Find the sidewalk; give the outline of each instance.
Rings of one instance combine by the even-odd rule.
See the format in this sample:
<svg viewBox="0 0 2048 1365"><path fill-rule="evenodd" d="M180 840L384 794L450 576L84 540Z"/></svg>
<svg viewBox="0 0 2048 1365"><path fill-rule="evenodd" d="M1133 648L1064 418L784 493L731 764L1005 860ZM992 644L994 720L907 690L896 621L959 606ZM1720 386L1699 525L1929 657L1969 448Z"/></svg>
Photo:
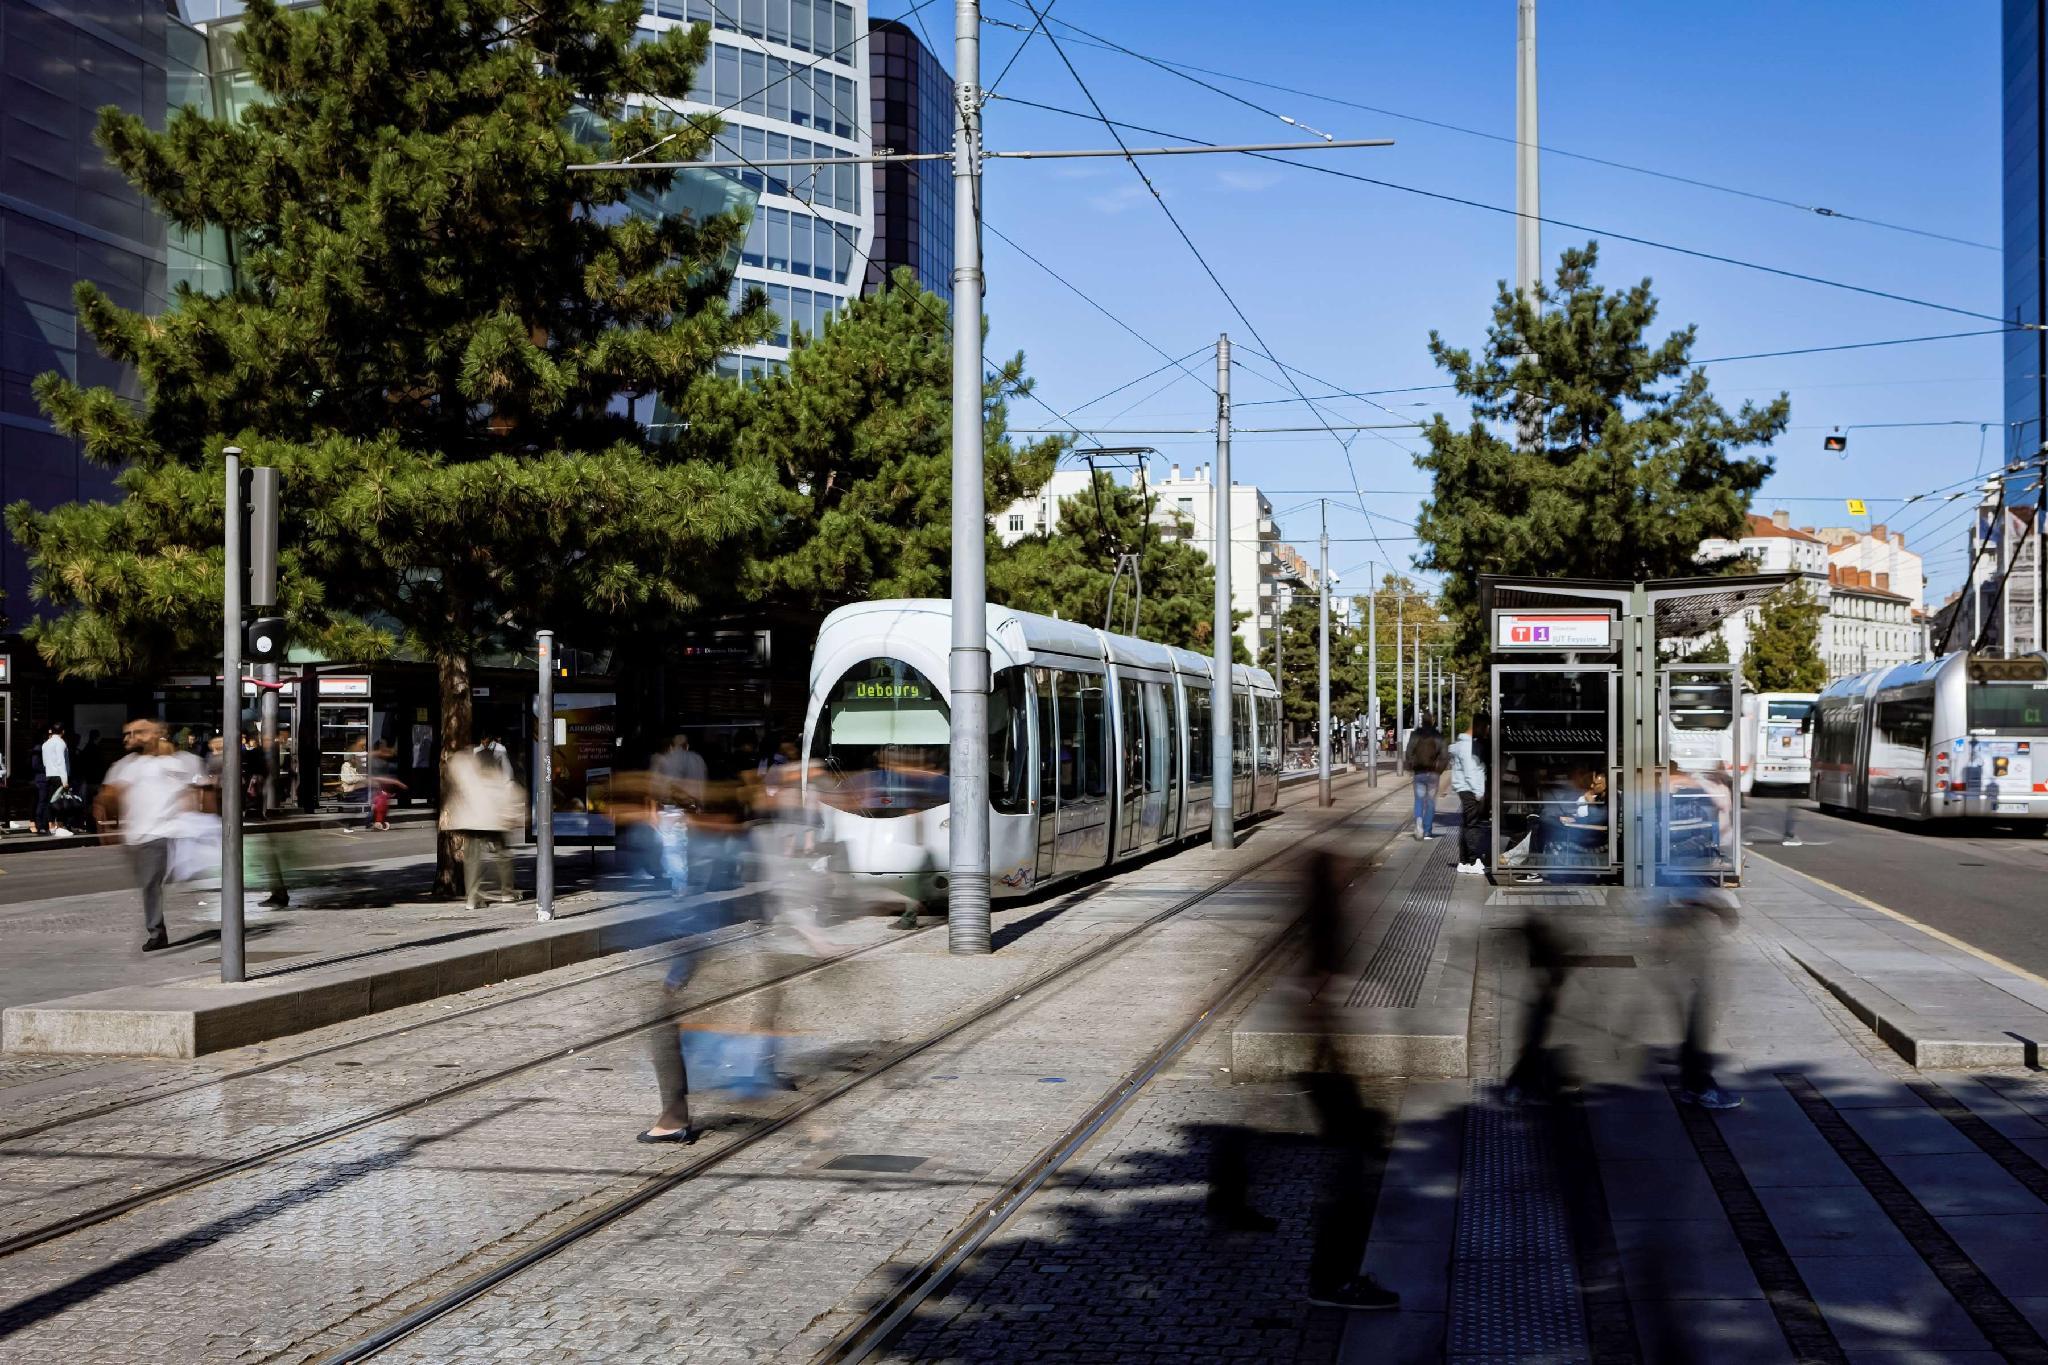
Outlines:
<svg viewBox="0 0 2048 1365"><path fill-rule="evenodd" d="M353 811L334 810L308 814L298 812L276 814L267 820L249 819L244 826L249 834L288 834L329 830L341 825L360 825L364 817L361 809ZM97 836L84 833L39 835L27 830L18 831L11 829L0 830L0 855L45 850L65 849L97 843ZM388 819L394 827L431 823L438 812L431 806L394 807Z"/></svg>
<svg viewBox="0 0 2048 1365"><path fill-rule="evenodd" d="M2024 1071L1916 1071L1808 972L1816 961L1834 964L1851 990L1913 1003L1912 1017L1954 1037L1984 1037L2032 1017L2048 999L2045 987L1758 857L1750 859L1735 928L1706 913L1673 920L1654 896L1611 888L1459 888L1483 903L1469 1078L1409 1083L1401 1099L1365 1261L1403 1299L1400 1313L1354 1316L1343 1337L1343 1361L1577 1359L1640 1351L1638 1358L1760 1361L2048 1358L2048 1270L2038 1254L2048 1235L2048 1088ZM1521 1056L1542 985L1521 926L1534 922L1558 936L1564 954L1547 1055L1571 1084L1552 1103L1509 1103L1501 1085ZM1743 1098L1742 1108L1715 1113L1680 1103L1674 1062L1686 1005L1704 979L1721 1084Z"/></svg>

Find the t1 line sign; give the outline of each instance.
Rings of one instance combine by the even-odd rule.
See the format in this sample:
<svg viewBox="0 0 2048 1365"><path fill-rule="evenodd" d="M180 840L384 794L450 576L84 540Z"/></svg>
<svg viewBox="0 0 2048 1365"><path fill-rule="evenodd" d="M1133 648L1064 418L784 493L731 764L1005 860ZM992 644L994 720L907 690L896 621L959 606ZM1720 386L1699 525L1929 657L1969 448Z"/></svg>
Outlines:
<svg viewBox="0 0 2048 1365"><path fill-rule="evenodd" d="M1493 614L1493 647L1498 651L1608 651L1612 649L1612 614L1604 612L1527 612L1497 611Z"/></svg>

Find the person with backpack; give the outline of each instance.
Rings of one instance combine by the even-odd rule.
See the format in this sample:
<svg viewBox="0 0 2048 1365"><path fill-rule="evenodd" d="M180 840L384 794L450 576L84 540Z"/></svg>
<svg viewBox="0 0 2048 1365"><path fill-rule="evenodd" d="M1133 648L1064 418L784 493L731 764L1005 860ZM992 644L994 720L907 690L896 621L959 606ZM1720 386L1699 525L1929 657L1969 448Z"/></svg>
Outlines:
<svg viewBox="0 0 2048 1365"><path fill-rule="evenodd" d="M1410 774L1413 785L1415 816L1415 837L1420 841L1435 839L1434 822L1439 787L1445 764L1446 747L1432 716L1424 711L1416 728L1411 732L1404 756L1404 765Z"/></svg>

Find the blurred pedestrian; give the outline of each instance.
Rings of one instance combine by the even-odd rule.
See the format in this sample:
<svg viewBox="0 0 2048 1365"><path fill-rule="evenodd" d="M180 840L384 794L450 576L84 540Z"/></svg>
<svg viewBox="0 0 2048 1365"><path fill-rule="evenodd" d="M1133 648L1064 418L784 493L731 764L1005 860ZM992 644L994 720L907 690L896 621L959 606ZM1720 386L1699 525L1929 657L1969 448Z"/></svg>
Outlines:
<svg viewBox="0 0 2048 1365"><path fill-rule="evenodd" d="M202 765L195 756L177 749L168 742L162 722L141 716L124 726L123 739L127 754L111 766L101 791L98 822L106 839L116 830L126 848L138 882L146 934L143 951L156 951L170 946L162 907L163 887L170 869L171 842L177 836L179 818L196 808L196 788L205 779Z"/></svg>
<svg viewBox="0 0 2048 1365"><path fill-rule="evenodd" d="M1468 875L1484 875L1487 869L1481 850L1481 836L1485 822L1487 775L1478 753L1472 722L1468 719L1449 751L1450 785L1460 804L1460 821L1458 873Z"/></svg>
<svg viewBox="0 0 2048 1365"><path fill-rule="evenodd" d="M1404 756L1404 766L1411 776L1414 798L1415 836L1417 840L1433 840L1438 791L1446 761L1445 745L1431 713L1423 712L1416 728L1411 732Z"/></svg>
<svg viewBox="0 0 2048 1365"><path fill-rule="evenodd" d="M82 801L82 823L86 832L97 832L96 821L93 814L98 793L110 762L109 745L98 729L92 729L80 744L72 759L72 786Z"/></svg>
<svg viewBox="0 0 2048 1365"><path fill-rule="evenodd" d="M508 767L473 749L456 751L448 757L439 828L462 836L465 896L469 908L481 909L486 898L504 902L517 901L506 837L524 821L524 795L513 780ZM498 892L487 892L487 883L495 879L500 885Z"/></svg>
<svg viewBox="0 0 2048 1365"><path fill-rule="evenodd" d="M654 793L662 804L689 808L701 805L704 799L708 770L704 757L692 748L688 736L679 732L672 736L666 748L653 759L652 770L665 786Z"/></svg>
<svg viewBox="0 0 2048 1365"><path fill-rule="evenodd" d="M406 789L406 785L397 776L395 749L388 742L380 741L369 749L367 763L368 795L366 828L388 832L390 828L388 817L395 793Z"/></svg>

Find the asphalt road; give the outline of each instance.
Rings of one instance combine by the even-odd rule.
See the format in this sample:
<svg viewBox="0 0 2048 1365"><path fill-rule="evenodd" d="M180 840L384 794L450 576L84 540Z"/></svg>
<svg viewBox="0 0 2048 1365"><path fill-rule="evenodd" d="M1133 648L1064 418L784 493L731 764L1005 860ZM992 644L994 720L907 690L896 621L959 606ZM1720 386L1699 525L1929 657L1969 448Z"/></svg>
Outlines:
<svg viewBox="0 0 2048 1365"><path fill-rule="evenodd" d="M1823 814L1810 800L1753 796L1746 801L1744 835L1747 851L1824 880L2047 978L2048 971L2048 839L2040 828L1958 830L1948 823L1912 824Z"/></svg>

